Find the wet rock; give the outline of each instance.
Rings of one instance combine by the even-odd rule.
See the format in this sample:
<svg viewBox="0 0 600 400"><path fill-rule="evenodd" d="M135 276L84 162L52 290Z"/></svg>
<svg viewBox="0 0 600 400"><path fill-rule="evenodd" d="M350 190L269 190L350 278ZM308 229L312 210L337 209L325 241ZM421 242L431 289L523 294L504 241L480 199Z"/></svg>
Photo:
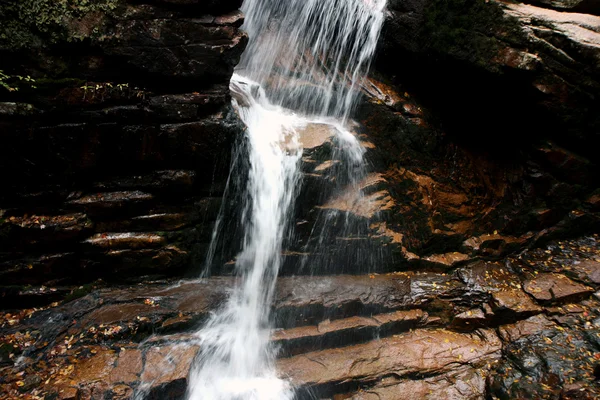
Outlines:
<svg viewBox="0 0 600 400"><path fill-rule="evenodd" d="M78 400L79 398L79 391L77 388L71 387L67 387L59 390L58 397L58 399L63 400Z"/></svg>
<svg viewBox="0 0 600 400"><path fill-rule="evenodd" d="M585 12L598 15L600 8L595 2L587 0L532 0L531 3L538 4L544 6L553 8L559 10L582 12Z"/></svg>
<svg viewBox="0 0 600 400"><path fill-rule="evenodd" d="M308 152L309 156L311 155L311 150L315 149L322 146L326 143L331 142L332 138L337 134L336 128L330 125L314 123L315 124L309 124L298 131L299 140L302 148Z"/></svg>
<svg viewBox="0 0 600 400"><path fill-rule="evenodd" d="M107 382L114 367L114 364L118 356L113 350L107 349L95 349L95 354L92 354L92 357L83 360L79 363L77 365L70 377L72 381L85 386L98 382Z"/></svg>
<svg viewBox="0 0 600 400"><path fill-rule="evenodd" d="M92 195L88 195L68 202L70 205L77 206L84 208L89 215L109 215L118 212L127 212L144 205L153 199L153 195L139 191L122 191L116 192L100 193Z"/></svg>
<svg viewBox="0 0 600 400"><path fill-rule="evenodd" d="M31 104L18 103L8 102L0 102L0 115L18 116L25 117L30 116L38 112L35 107Z"/></svg>
<svg viewBox="0 0 600 400"><path fill-rule="evenodd" d="M532 315L541 312L542 308L538 305L523 291L520 279L506 267L496 263L477 262L460 270L459 275L464 282L475 291L482 291L487 294L485 298L489 301L494 313L501 314L505 317L515 316L524 317Z"/></svg>
<svg viewBox="0 0 600 400"><path fill-rule="evenodd" d="M549 274L546 273L537 275L524 283L524 290L539 301L548 302L563 302L572 301L573 299L582 298L592 293L594 290L591 288L571 280L565 276L560 274Z"/></svg>
<svg viewBox="0 0 600 400"><path fill-rule="evenodd" d="M495 312L501 311L514 313L523 315L524 316L538 313L542 311L542 308L538 305L525 293L519 289L514 289L510 290L504 290L492 293L493 302L492 305Z"/></svg>
<svg viewBox="0 0 600 400"><path fill-rule="evenodd" d="M115 368L112 369L109 376L109 381L113 384L121 383L128 384L136 382L139 380L143 365L142 352L137 349L122 349L119 353Z"/></svg>
<svg viewBox="0 0 600 400"><path fill-rule="evenodd" d="M422 258L457 251L470 256L497 259L530 245L536 238L536 233L558 223L566 214L591 197L597 185L589 144L598 142L595 133L600 120L590 111L597 108L597 77L598 18L590 15L558 12L529 4L497 2L418 0L407 2L390 1L375 67L378 73L362 87L367 99L358 112L369 145L368 155L376 171L385 175L386 185L394 204L385 220L403 237L404 248ZM507 146L490 145L481 140L481 120L504 121L502 127L485 129L506 139ZM512 104L510 118L502 115L502 104ZM459 117L466 111L481 118L471 119ZM582 228L572 224L558 235ZM401 66L394 62L400 53L405 61ZM409 264L399 254L397 264ZM593 210L593 203L586 203L586 210ZM461 41L452 39L459 32ZM535 140L530 132L537 132Z"/></svg>
<svg viewBox="0 0 600 400"><path fill-rule="evenodd" d="M84 241L84 243L96 248L103 249L114 249L129 248L133 249L142 248L151 248L162 247L166 241L164 237L159 235L146 233L101 233L95 235Z"/></svg>
<svg viewBox="0 0 600 400"><path fill-rule="evenodd" d="M23 386L20 386L20 391L24 393L29 391L35 388L40 385L41 381L40 377L36 375L28 375L23 381Z"/></svg>
<svg viewBox="0 0 600 400"><path fill-rule="evenodd" d="M71 290L69 287L60 287L32 286L9 285L7 286L0 286L0 306L4 309L15 309L23 307L42 307L52 303L60 301L70 294Z"/></svg>
<svg viewBox="0 0 600 400"><path fill-rule="evenodd" d="M114 27L114 37L101 44L107 55L125 58L131 66L149 73L170 77L174 76L189 79L193 78L206 80L212 78L216 82L226 82L230 78L232 70L245 46L248 38L237 29L244 19L240 13L234 13L229 18L207 19L209 20L180 18L174 19L161 19L157 18L148 20L130 19L118 21Z"/></svg>
<svg viewBox="0 0 600 400"><path fill-rule="evenodd" d="M4 285L40 285L54 279L60 278L69 273L77 273L76 269L86 265L83 263L79 263L77 257L74 253L60 253L58 254L49 254L38 257L11 259L0 263L0 276Z"/></svg>
<svg viewBox="0 0 600 400"><path fill-rule="evenodd" d="M494 234L492 235L484 235L477 237L473 237L465 241L463 245L472 253L488 257L500 258L501 257L516 250L525 244L528 240L512 237L508 237Z"/></svg>
<svg viewBox="0 0 600 400"><path fill-rule="evenodd" d="M600 262L591 260L585 260L580 262L572 264L571 267L574 271L580 278L592 283L596 284L600 284Z"/></svg>
<svg viewBox="0 0 600 400"><path fill-rule="evenodd" d="M180 275L184 272L190 261L190 257L189 253L173 245L168 245L158 249L150 249L146 248L136 249L120 249L110 250L104 253L100 253L99 258L99 263L111 268L100 275L106 279L112 281L124 280L128 282L138 282L147 279L159 279L167 276Z"/></svg>
<svg viewBox="0 0 600 400"><path fill-rule="evenodd" d="M103 232L112 232L133 231L137 232L144 231L151 231L155 229L163 231L179 230L197 221L198 216L193 213L165 213L161 212L146 215L142 215L123 220L115 221L99 221L96 225L96 230Z"/></svg>
<svg viewBox="0 0 600 400"><path fill-rule="evenodd" d="M394 379L382 379L380 383L373 387L367 387L348 398L355 400L401 400L424 399L474 400L484 397L486 392L485 383L489 367L476 369L467 367L463 367L454 372L413 380L407 379L394 382Z"/></svg>
<svg viewBox="0 0 600 400"><path fill-rule="evenodd" d="M595 399L597 388L594 372L598 361L598 301L593 298L570 304L538 306L520 285L535 276L532 268L560 254L569 255L570 264L559 258L556 265L578 265L575 261L589 261L597 246L593 236L579 240L550 243L546 248L530 250L503 263L478 261L451 271L408 271L389 274L281 277L278 281L273 305L276 328L271 339L279 349L278 372L292 379L301 397L309 393L325 398L433 398L478 399L486 396L535 398L541 393L550 398L572 397L576 392ZM23 346L20 368L35 368L41 379L39 390L60 395L123 399L142 394L154 398L176 398L185 392L191 363L197 350L197 338L192 332L211 312L219 307L235 285L235 278L215 277L199 281L145 284L97 289L74 301L20 317L0 315L0 335ZM50 379L51 371L70 371L66 378ZM14 318L19 321L9 326L3 322ZM556 271L537 274L557 275ZM18 391L15 383L9 390Z"/></svg>
<svg viewBox="0 0 600 400"><path fill-rule="evenodd" d="M97 325L109 325L121 322L128 322L151 317L155 319L157 318L162 319L166 313L168 315L170 310L165 309L149 302L143 302L145 303L113 304L103 306L82 317L79 325L83 327Z"/></svg>
<svg viewBox="0 0 600 400"><path fill-rule="evenodd" d="M168 170L166 171L156 171L148 175L143 175L118 178L104 182L99 182L94 186L100 190L136 189L144 190L159 190L163 191L178 190L182 190L187 189L194 184L196 177L196 172L188 170Z"/></svg>
<svg viewBox="0 0 600 400"><path fill-rule="evenodd" d="M385 182L385 178L379 174L370 174L354 187L349 187L337 196L328 200L321 208L327 210L332 210L348 212L364 218L371 218L377 213L392 209L393 204L393 199L386 190L378 190L365 195L362 191L370 191L369 188L374 187L376 188Z"/></svg>
<svg viewBox="0 0 600 400"><path fill-rule="evenodd" d="M466 311L455 316L452 322L452 327L458 329L473 330L485 326L486 319L488 319L484 312L480 309L475 309Z"/></svg>
<svg viewBox="0 0 600 400"><path fill-rule="evenodd" d="M74 214L52 215L36 215L8 216L0 228L4 232L3 237L3 244L0 249L4 247L6 251L10 247L13 251L26 249L30 251L37 247L56 245L70 241L74 241L90 232L95 224L84 214L80 213L72 213Z"/></svg>
<svg viewBox="0 0 600 400"><path fill-rule="evenodd" d="M540 332L554 328L556 324L543 315L537 315L521 321L514 324L506 325L500 327L499 330L500 337L506 342L512 342L527 336L540 333Z"/></svg>
<svg viewBox="0 0 600 400"><path fill-rule="evenodd" d="M592 94L599 89L593 78L597 72L597 64L593 61L595 50L599 42L597 32L600 20L596 16L574 13L563 13L546 8L551 2L553 6L578 3L555 1L535 1L543 7L519 3L492 2L481 8L478 3L469 1L454 1L450 3L423 0L401 5L394 3L390 5L391 14L382 41L385 51L399 51L410 52L409 56L422 67L424 59L432 58L433 52L445 58L447 68L454 68L451 59L457 59L473 67L488 70L488 83L507 70L527 71L524 75L524 82L517 88L534 103L557 113L554 117L565 124L570 115L566 104L595 104L594 99L583 93L562 96L560 92L568 87ZM451 10L461 8L468 9L472 17L461 19L448 14ZM464 34L464 41L460 43L448 39L453 29L460 29ZM590 116L592 120L583 121L584 117L580 120L579 135L585 135L581 130L589 122L593 125L598 121ZM577 72L578 67L591 66L584 77ZM534 88L544 94L537 100L529 91ZM422 57L414 57L415 52ZM475 52L472 46L478 46ZM462 74L469 74L463 69Z"/></svg>
<svg viewBox="0 0 600 400"><path fill-rule="evenodd" d="M351 343L357 343L363 341L367 341L379 336L387 336L426 324L427 315L420 310L400 311L392 313L375 315L368 317L353 317L335 320L326 320L315 326L307 326L275 331L271 338L276 346L281 349L280 356L288 356L319 349L342 346Z"/></svg>
<svg viewBox="0 0 600 400"><path fill-rule="evenodd" d="M181 345L179 346L170 346L162 348L157 347L153 347L148 350L146 356L146 365L141 377L141 383L150 385L148 397L153 399L166 398L176 398L184 394L187 386L187 379L190 367L198 348L197 346Z"/></svg>
<svg viewBox="0 0 600 400"><path fill-rule="evenodd" d="M509 330L517 335L503 348L506 355L498 364L488 380L488 392L493 396L509 398L527 398L531 397L560 398L566 394L573 395L572 388L579 386L584 389L578 394L584 398L596 398L600 391L594 375L594 369L597 362L597 350L593 336L597 333L595 328L581 329L584 320L572 325L563 326L551 325L541 319L524 322L515 330ZM517 338L523 333L529 334L521 339Z"/></svg>
<svg viewBox="0 0 600 400"><path fill-rule="evenodd" d="M423 258L423 260L434 265L435 266L439 265L450 268L455 267L461 264L470 259L468 255L462 253L456 252L451 252L453 253L437 254L429 256Z"/></svg>
<svg viewBox="0 0 600 400"><path fill-rule="evenodd" d="M3 71L23 70L22 74L36 77L36 89L7 94L0 106L0 125L3 131L2 144L6 151L1 163L4 188L0 197L0 208L9 212L6 216L19 218L18 224L0 222L0 263L7 263L7 278L10 284L54 285L89 282L105 272L129 269L138 261L154 270L137 269L135 273L147 279L184 274L189 267L205 257L207 233L181 232L177 238L170 234L162 243L136 243L103 243L91 234L138 232L176 231L186 228L204 230L216 219L215 202L205 198L220 198L227 180L232 143L245 129L231 107L228 84L248 37L240 29L243 19L239 1L153 1L142 4L117 0L110 6L75 7L61 19L49 22L50 36L24 23L9 37L28 37L15 49L2 47ZM72 259L64 263L62 277L57 263L45 270L34 260L68 252ZM89 243L118 247L114 252L102 255ZM73 227L57 220L77 216ZM153 251L124 251L146 245ZM32 216L42 216L48 223L36 224Z"/></svg>
<svg viewBox="0 0 600 400"><path fill-rule="evenodd" d="M281 375L291 380L293 384L305 386L324 392L345 381L352 380L363 382L373 381L384 375L394 374L399 377L418 374L443 373L457 362L475 365L484 365L500 357L501 342L491 331L480 331L480 336L462 335L441 330L426 331L418 330L413 332L350 348L319 351L280 360L277 365Z"/></svg>
<svg viewBox="0 0 600 400"><path fill-rule="evenodd" d="M600 194L595 194L586 199L586 203L594 210L596 211L600 211Z"/></svg>
<svg viewBox="0 0 600 400"><path fill-rule="evenodd" d="M411 293L410 280L407 276L384 275L354 276L340 276L314 277L294 277L279 279L276 291L275 311L279 326L288 326L291 322L301 318L318 322L330 318L339 318L359 311L372 312L397 309L406 304L406 297Z"/></svg>

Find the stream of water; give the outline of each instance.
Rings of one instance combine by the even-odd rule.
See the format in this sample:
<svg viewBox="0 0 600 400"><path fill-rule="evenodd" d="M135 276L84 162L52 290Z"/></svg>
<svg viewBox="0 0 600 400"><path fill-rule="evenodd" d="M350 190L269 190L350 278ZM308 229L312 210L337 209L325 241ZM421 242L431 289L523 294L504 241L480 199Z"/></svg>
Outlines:
<svg viewBox="0 0 600 400"><path fill-rule="evenodd" d="M235 271L240 280L227 301L197 333L200 349L190 375L187 397L192 400L283 400L295 398L292 385L277 375L274 364L276 352L269 344L271 331L270 312L275 285L282 261L282 244L288 230L295 199L301 183L300 165L302 161L303 133L310 124L325 125L334 132L348 158L355 164L360 164L364 152L359 142L346 128L357 99L357 88L368 70L383 21L384 0L245 0L242 9L247 16L243 28L249 35L249 44L231 81L233 104L246 126L246 142L249 170L242 218L244 232L242 250L236 259Z"/></svg>

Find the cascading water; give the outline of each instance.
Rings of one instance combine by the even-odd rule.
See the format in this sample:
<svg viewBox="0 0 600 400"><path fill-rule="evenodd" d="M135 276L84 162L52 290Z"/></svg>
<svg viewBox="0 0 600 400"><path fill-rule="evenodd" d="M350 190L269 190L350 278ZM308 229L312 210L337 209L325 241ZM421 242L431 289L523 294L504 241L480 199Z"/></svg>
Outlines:
<svg viewBox="0 0 600 400"><path fill-rule="evenodd" d="M243 210L244 234L242 249L236 260L236 273L241 279L224 306L216 312L197 334L201 349L191 373L188 394L189 399L229 400L233 399L282 400L294 398L293 390L286 381L278 378L274 366L275 351L270 346L270 309L276 280L282 261L282 247L301 177L302 133L310 124L326 125L334 132L350 164L360 164L363 152L360 142L347 130L348 119L357 99L357 86L368 70L382 24L385 0L246 0L242 6L247 18L243 27L248 33L250 41L231 83L234 106L247 127L246 135L250 168L247 185L247 202Z"/></svg>

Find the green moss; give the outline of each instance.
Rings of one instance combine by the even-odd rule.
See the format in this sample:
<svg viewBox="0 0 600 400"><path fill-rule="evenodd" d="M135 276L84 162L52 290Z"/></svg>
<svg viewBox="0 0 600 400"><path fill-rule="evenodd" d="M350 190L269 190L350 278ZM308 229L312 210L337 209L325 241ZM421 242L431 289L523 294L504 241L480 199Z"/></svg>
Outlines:
<svg viewBox="0 0 600 400"><path fill-rule="evenodd" d="M41 89L52 90L60 89L70 87L80 87L86 83L85 80L76 78L66 78L58 79L44 78L36 79L36 86Z"/></svg>
<svg viewBox="0 0 600 400"><path fill-rule="evenodd" d="M79 287L73 290L70 294L65 297L64 302L66 303L77 299L85 296L91 292L96 287L92 284L88 284Z"/></svg>
<svg viewBox="0 0 600 400"><path fill-rule="evenodd" d="M39 47L44 42L55 43L61 41L81 40L87 36L87 26L82 30L77 23L96 13L109 13L117 7L119 0L7 0L0 8L0 50L16 50L29 47ZM95 21L90 21L92 32L99 27L94 24Z"/></svg>

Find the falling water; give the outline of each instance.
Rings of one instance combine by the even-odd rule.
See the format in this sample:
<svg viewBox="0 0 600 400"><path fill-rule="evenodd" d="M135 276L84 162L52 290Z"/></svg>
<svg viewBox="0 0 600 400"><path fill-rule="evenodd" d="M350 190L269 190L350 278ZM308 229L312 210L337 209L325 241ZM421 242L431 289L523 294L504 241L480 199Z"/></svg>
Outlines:
<svg viewBox="0 0 600 400"><path fill-rule="evenodd" d="M301 179L300 169L303 134L311 124L327 125L334 132L348 158L356 165L361 162L363 151L359 142L347 129L350 114L356 102L358 85L367 72L382 25L385 0L246 0L242 6L247 18L243 27L248 33L250 41L231 83L234 106L247 127L246 136L250 170L248 174L246 203L243 210L244 234L242 249L236 260L236 273L240 277L239 283L224 306L216 312L197 334L201 349L190 376L188 399L233 400L284 400L294 398L292 387L277 376L274 366L275 351L270 346L270 308L281 259L282 246Z"/></svg>

